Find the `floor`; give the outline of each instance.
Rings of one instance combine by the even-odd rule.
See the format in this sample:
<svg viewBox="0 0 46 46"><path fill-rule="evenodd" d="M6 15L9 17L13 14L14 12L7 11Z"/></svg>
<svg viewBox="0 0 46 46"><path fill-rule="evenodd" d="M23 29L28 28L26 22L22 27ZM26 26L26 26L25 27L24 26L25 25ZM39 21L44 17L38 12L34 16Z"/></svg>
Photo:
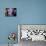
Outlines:
<svg viewBox="0 0 46 46"><path fill-rule="evenodd" d="M8 44L0 44L0 46L8 46ZM12 46L18 46L18 44L14 44L16 45L9 45Z"/></svg>
<svg viewBox="0 0 46 46"><path fill-rule="evenodd" d="M46 46L46 42L44 41L36 41L32 42L31 40L26 41L22 40L21 39L20 46Z"/></svg>
<svg viewBox="0 0 46 46"><path fill-rule="evenodd" d="M32 42L31 40L25 41L26 40L21 40L19 44L20 45L16 44L13 46L46 46L46 42L44 41L36 41ZM9 46L6 44L0 44L0 46ZM11 45L10 44L10 46L11 46Z"/></svg>

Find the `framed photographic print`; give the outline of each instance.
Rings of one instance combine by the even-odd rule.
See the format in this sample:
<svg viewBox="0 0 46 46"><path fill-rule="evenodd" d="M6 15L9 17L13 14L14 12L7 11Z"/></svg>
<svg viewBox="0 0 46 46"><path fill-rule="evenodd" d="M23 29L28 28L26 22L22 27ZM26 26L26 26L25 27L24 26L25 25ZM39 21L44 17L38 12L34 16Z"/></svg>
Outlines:
<svg viewBox="0 0 46 46"><path fill-rule="evenodd" d="M9 17L14 16L16 16L16 14L17 16L16 11L17 13L16 8L5 8L5 16L11 16Z"/></svg>

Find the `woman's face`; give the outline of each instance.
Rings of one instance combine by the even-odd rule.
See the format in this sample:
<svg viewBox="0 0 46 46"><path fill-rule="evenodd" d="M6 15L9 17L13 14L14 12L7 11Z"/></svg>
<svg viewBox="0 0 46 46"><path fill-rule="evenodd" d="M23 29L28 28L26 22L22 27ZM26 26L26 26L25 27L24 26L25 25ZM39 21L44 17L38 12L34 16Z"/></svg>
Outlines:
<svg viewBox="0 0 46 46"><path fill-rule="evenodd" d="M8 13L11 17L12 13L12 8L9 8L8 11Z"/></svg>

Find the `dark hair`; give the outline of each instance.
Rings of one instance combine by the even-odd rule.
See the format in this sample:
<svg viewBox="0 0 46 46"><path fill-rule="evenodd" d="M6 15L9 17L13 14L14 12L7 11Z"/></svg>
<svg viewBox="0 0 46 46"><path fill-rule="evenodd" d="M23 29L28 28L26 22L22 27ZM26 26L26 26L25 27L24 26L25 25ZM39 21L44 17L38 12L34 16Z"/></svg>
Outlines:
<svg viewBox="0 0 46 46"><path fill-rule="evenodd" d="M15 13L16 8L13 8L12 15L15 16L16 16L16 11Z"/></svg>

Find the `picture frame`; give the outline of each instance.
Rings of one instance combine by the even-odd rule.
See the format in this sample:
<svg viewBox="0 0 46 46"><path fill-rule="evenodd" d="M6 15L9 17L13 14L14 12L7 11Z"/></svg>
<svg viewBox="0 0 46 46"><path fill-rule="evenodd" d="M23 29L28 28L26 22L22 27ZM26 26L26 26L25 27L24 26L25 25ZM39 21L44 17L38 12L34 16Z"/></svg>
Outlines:
<svg viewBox="0 0 46 46"><path fill-rule="evenodd" d="M10 17L16 17L17 15L17 9L15 8L5 8L5 16Z"/></svg>

